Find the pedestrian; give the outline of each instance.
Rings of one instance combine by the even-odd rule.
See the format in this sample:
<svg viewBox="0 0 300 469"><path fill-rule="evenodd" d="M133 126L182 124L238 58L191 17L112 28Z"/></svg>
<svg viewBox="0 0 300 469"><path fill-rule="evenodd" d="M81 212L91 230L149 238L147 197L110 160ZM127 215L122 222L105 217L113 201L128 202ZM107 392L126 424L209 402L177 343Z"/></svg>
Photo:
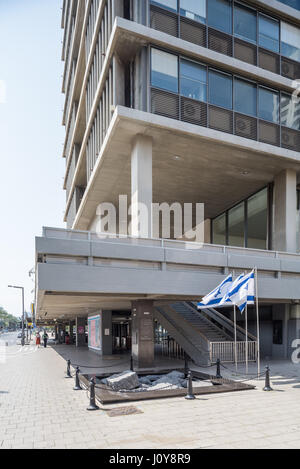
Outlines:
<svg viewBox="0 0 300 469"><path fill-rule="evenodd" d="M47 347L48 335L45 329L43 336L44 346L45 349Z"/></svg>
<svg viewBox="0 0 300 469"><path fill-rule="evenodd" d="M41 342L41 338L39 332L37 332L36 337L36 345L39 349Z"/></svg>

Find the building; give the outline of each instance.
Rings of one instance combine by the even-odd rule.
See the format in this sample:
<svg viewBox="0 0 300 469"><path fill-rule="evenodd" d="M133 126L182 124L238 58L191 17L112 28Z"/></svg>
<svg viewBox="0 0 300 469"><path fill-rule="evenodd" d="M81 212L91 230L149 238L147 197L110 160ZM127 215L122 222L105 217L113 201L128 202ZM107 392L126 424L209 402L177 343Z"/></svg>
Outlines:
<svg viewBox="0 0 300 469"><path fill-rule="evenodd" d="M195 313L194 302L211 290L231 271L236 275L257 266L259 274L259 288L262 355L273 357L290 357L293 339L299 337L300 301L299 187L300 167L300 105L295 91L300 73L300 2L296 0L279 1L183 0L64 0L62 14L65 106L63 117L66 133L63 155L66 161L64 188L67 196L65 215L68 230L45 228L43 236L36 239L36 304L39 321L54 320L59 330L76 325L76 342L78 346L86 344L86 328L89 321L89 348L103 354L111 354L113 350L131 349L135 360L141 366L152 365L156 350L180 357L184 350L196 360L198 356L212 360L221 353L220 343L232 343L232 311ZM151 204L204 203L204 244L197 245L183 237L168 240L154 227ZM100 203L114 204L117 220L109 231L121 236L99 237L99 213L97 209ZM131 229L129 237L127 219L119 205L119 195L126 196L131 207ZM255 359L256 326L254 312L249 310L249 340L254 343L252 353ZM245 342L244 318L239 316L239 341ZM139 203L149 209L145 220L139 224Z"/></svg>

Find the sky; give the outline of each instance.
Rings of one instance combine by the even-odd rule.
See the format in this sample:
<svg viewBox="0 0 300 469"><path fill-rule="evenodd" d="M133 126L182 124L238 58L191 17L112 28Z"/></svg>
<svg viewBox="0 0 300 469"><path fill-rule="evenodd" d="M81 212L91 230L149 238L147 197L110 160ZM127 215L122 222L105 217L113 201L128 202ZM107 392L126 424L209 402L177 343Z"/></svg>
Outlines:
<svg viewBox="0 0 300 469"><path fill-rule="evenodd" d="M61 92L61 84L63 69L61 58L61 43L62 39L61 18L62 0L0 0L0 190L0 224L0 305L10 313L20 317L22 311L21 291L7 288L10 284L25 287L25 307L28 312L33 296L34 283L28 274L35 262L35 236L41 236L43 226L64 227L63 216L65 193L62 189L65 163L62 154L64 135L64 128L61 123L64 98Z"/></svg>

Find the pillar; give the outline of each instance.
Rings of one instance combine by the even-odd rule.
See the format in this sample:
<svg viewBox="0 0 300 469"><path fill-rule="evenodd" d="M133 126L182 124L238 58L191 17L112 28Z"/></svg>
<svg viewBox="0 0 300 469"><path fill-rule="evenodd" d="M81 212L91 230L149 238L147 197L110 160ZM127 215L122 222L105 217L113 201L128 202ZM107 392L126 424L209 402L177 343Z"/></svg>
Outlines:
<svg viewBox="0 0 300 469"><path fill-rule="evenodd" d="M145 238L152 237L153 228L152 225L152 139L149 137L141 135L137 135L133 144L131 160L131 222L132 228L131 232L132 236Z"/></svg>
<svg viewBox="0 0 300 469"><path fill-rule="evenodd" d="M71 321L69 322L70 336L70 344L73 344L75 339L75 338L73 334L73 328L75 324L75 321Z"/></svg>
<svg viewBox="0 0 300 469"><path fill-rule="evenodd" d="M274 215L274 250L288 252L297 252L296 239L296 223L297 201L297 190L296 171L288 169L283 171L275 178L274 193L275 214Z"/></svg>
<svg viewBox="0 0 300 469"><path fill-rule="evenodd" d="M144 301L137 301L132 303L132 353L134 364L139 368L144 368L153 367L154 363L154 326L153 305L153 301L146 300Z"/></svg>
<svg viewBox="0 0 300 469"><path fill-rule="evenodd" d="M79 347L86 346L86 338L85 331L86 319L77 317L76 320L76 347Z"/></svg>

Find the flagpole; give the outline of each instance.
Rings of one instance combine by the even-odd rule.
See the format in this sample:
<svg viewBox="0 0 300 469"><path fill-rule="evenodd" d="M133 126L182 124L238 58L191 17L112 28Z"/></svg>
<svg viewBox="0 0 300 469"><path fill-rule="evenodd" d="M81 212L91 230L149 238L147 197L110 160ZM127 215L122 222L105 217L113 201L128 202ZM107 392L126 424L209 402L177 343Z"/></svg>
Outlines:
<svg viewBox="0 0 300 469"><path fill-rule="evenodd" d="M257 369L258 379L260 375L260 328L259 313L258 294L258 270L256 266L255 268L255 287L256 301L256 305L257 325Z"/></svg>
<svg viewBox="0 0 300 469"><path fill-rule="evenodd" d="M238 368L237 355L237 333L236 316L236 305L234 305L234 332L235 348L235 358L236 372Z"/></svg>
<svg viewBox="0 0 300 469"><path fill-rule="evenodd" d="M246 360L246 374L248 374L248 303L246 303L245 317L246 327Z"/></svg>

